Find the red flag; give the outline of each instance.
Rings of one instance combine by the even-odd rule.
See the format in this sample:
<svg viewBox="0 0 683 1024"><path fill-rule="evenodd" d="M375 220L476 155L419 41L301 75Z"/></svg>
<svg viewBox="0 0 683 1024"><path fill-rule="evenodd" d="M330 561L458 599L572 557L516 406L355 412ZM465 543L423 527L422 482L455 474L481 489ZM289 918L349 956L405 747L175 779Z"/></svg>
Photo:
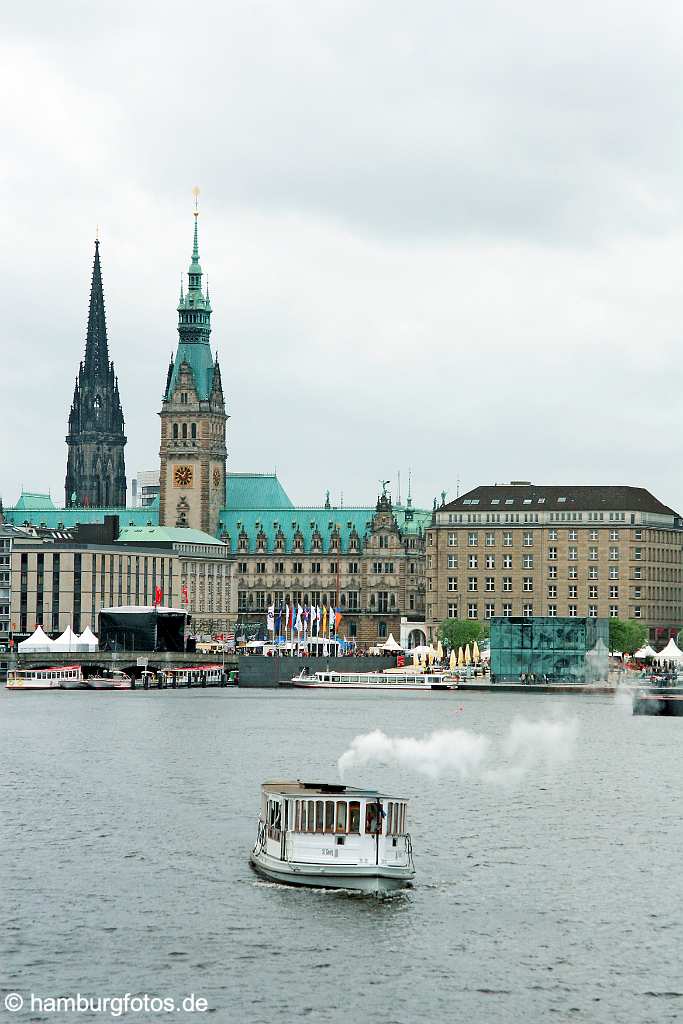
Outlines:
<svg viewBox="0 0 683 1024"><path fill-rule="evenodd" d="M156 586L155 591L155 605L159 605L162 603L163 593L161 587Z"/></svg>
<svg viewBox="0 0 683 1024"><path fill-rule="evenodd" d="M188 588L185 584L182 589L183 602L187 605L189 604Z"/></svg>

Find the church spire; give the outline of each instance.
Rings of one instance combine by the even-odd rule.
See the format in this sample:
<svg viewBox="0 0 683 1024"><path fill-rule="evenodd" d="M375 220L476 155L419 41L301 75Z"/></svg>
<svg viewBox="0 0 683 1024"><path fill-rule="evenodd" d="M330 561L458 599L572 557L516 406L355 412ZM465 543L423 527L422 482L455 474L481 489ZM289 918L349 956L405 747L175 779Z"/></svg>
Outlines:
<svg viewBox="0 0 683 1024"><path fill-rule="evenodd" d="M93 267L84 365L86 372L96 375L107 372L109 365L109 358L105 314L102 280L99 250L99 239L95 239L95 254Z"/></svg>
<svg viewBox="0 0 683 1024"><path fill-rule="evenodd" d="M201 291L201 286L202 270L199 260L198 237L198 218L199 214L198 207L199 188L195 186L193 190L195 208L193 213L194 219L194 231L192 257L188 271L189 279L189 288L190 292Z"/></svg>

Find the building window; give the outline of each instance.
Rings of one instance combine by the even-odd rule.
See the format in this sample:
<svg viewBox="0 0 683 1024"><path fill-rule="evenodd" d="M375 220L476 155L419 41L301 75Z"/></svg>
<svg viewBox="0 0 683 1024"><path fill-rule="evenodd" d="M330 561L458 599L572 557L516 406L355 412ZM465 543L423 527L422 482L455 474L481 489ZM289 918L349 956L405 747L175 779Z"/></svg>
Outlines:
<svg viewBox="0 0 683 1024"><path fill-rule="evenodd" d="M523 546L533 546L533 533L529 532L525 532L523 535Z"/></svg>
<svg viewBox="0 0 683 1024"><path fill-rule="evenodd" d="M609 595L610 599L618 599L619 595L619 590L618 586L609 586Z"/></svg>
<svg viewBox="0 0 683 1024"><path fill-rule="evenodd" d="M557 547L551 545L548 549L548 560L552 561L557 559Z"/></svg>
<svg viewBox="0 0 683 1024"><path fill-rule="evenodd" d="M457 603L448 603L448 618L458 618L458 608Z"/></svg>
<svg viewBox="0 0 683 1024"><path fill-rule="evenodd" d="M487 532L485 536L485 546L494 546L495 542L495 534L492 532Z"/></svg>
<svg viewBox="0 0 683 1024"><path fill-rule="evenodd" d="M457 546L457 533L452 531L448 533L448 546ZM431 533L430 536L431 538Z"/></svg>
<svg viewBox="0 0 683 1024"><path fill-rule="evenodd" d="M548 598L553 599L557 599L557 585L553 584L548 586Z"/></svg>
<svg viewBox="0 0 683 1024"><path fill-rule="evenodd" d="M557 579L557 566L548 566L548 579Z"/></svg>
<svg viewBox="0 0 683 1024"><path fill-rule="evenodd" d="M245 562L238 562L237 568L238 574L246 574L248 570L247 563Z"/></svg>
<svg viewBox="0 0 683 1024"><path fill-rule="evenodd" d="M577 617L577 606L574 604L569 604L568 607L568 616L571 617Z"/></svg>
<svg viewBox="0 0 683 1024"><path fill-rule="evenodd" d="M642 578L641 569L640 567L634 567L633 570L633 579L637 579L639 580Z"/></svg>
<svg viewBox="0 0 683 1024"><path fill-rule="evenodd" d="M634 609L634 618L641 618L642 616L641 610L641 606L635 606Z"/></svg>
<svg viewBox="0 0 683 1024"><path fill-rule="evenodd" d="M502 588L504 592L512 592L512 577L504 576L502 579Z"/></svg>
<svg viewBox="0 0 683 1024"><path fill-rule="evenodd" d="M529 618L533 617L533 604L528 603L523 605L523 617Z"/></svg>
<svg viewBox="0 0 683 1024"><path fill-rule="evenodd" d="M478 558L477 554L470 554L468 557L468 566L470 569L478 567Z"/></svg>
<svg viewBox="0 0 683 1024"><path fill-rule="evenodd" d="M557 617L557 606L554 604L549 604L547 612L548 617Z"/></svg>
<svg viewBox="0 0 683 1024"><path fill-rule="evenodd" d="M503 556L503 569L512 569L512 555L507 554Z"/></svg>
<svg viewBox="0 0 683 1024"><path fill-rule="evenodd" d="M504 532L503 535L503 546L509 547L512 546L512 532Z"/></svg>
<svg viewBox="0 0 683 1024"><path fill-rule="evenodd" d="M634 531L634 536L636 540L641 540L642 538L642 530L639 529Z"/></svg>
<svg viewBox="0 0 683 1024"><path fill-rule="evenodd" d="M633 590L633 597L639 599L642 597L642 588L640 587L634 587Z"/></svg>
<svg viewBox="0 0 683 1024"><path fill-rule="evenodd" d="M349 574L353 575L358 574L359 570L359 566L358 562L349 562L348 566L348 570Z"/></svg>
<svg viewBox="0 0 683 1024"><path fill-rule="evenodd" d="M589 599L598 599L598 589L597 585L592 585L588 587L588 595Z"/></svg>
<svg viewBox="0 0 683 1024"><path fill-rule="evenodd" d="M610 541L618 541L619 539L619 531L615 529L611 529L609 533L609 537Z"/></svg>
<svg viewBox="0 0 683 1024"><path fill-rule="evenodd" d="M528 569L533 568L533 555L525 554L523 557L522 562L523 568Z"/></svg>
<svg viewBox="0 0 683 1024"><path fill-rule="evenodd" d="M578 568L575 566L570 566L568 569L568 579L574 579L578 578Z"/></svg>
<svg viewBox="0 0 683 1024"><path fill-rule="evenodd" d="M447 567L450 569L454 569L458 567L457 555L449 554L447 558Z"/></svg>
<svg viewBox="0 0 683 1024"><path fill-rule="evenodd" d="M568 547L568 559L571 561L576 561L578 557L578 549L575 547Z"/></svg>
<svg viewBox="0 0 683 1024"><path fill-rule="evenodd" d="M387 626L386 622L380 621L378 624L378 638L387 638Z"/></svg>
<svg viewBox="0 0 683 1024"><path fill-rule="evenodd" d="M278 575L284 575L284 561L274 561L274 573Z"/></svg>
<svg viewBox="0 0 683 1024"><path fill-rule="evenodd" d="M486 577L485 582L485 589L487 592L491 592L495 591L495 577Z"/></svg>
<svg viewBox="0 0 683 1024"><path fill-rule="evenodd" d="M321 562L311 562L311 574L321 574Z"/></svg>
<svg viewBox="0 0 683 1024"><path fill-rule="evenodd" d="M619 568L616 566L609 566L609 579L619 579Z"/></svg>
<svg viewBox="0 0 683 1024"><path fill-rule="evenodd" d="M548 532L548 539L554 541L558 540L558 534L556 529L550 529Z"/></svg>
<svg viewBox="0 0 683 1024"><path fill-rule="evenodd" d="M473 592L477 591L477 577L468 577L468 591Z"/></svg>
<svg viewBox="0 0 683 1024"><path fill-rule="evenodd" d="M619 559L619 551L618 547L609 547L609 558L611 561L615 561Z"/></svg>
<svg viewBox="0 0 683 1024"><path fill-rule="evenodd" d="M528 592L533 591L533 577L523 577L523 591Z"/></svg>
<svg viewBox="0 0 683 1024"><path fill-rule="evenodd" d="M589 532L589 539L592 541L597 541L598 539L598 531L595 529L591 529Z"/></svg>
<svg viewBox="0 0 683 1024"><path fill-rule="evenodd" d="M589 605L588 610L588 616L590 617L597 618L598 610L596 605Z"/></svg>
<svg viewBox="0 0 683 1024"><path fill-rule="evenodd" d="M504 603L502 607L502 611L503 617L512 617L512 603Z"/></svg>
<svg viewBox="0 0 683 1024"><path fill-rule="evenodd" d="M477 603L468 603L468 619L477 619Z"/></svg>
<svg viewBox="0 0 683 1024"><path fill-rule="evenodd" d="M488 619L492 618L495 614L495 604L490 602L485 604L485 618Z"/></svg>
<svg viewBox="0 0 683 1024"><path fill-rule="evenodd" d="M256 574L266 574L266 562L256 562Z"/></svg>
<svg viewBox="0 0 683 1024"><path fill-rule="evenodd" d="M487 554L485 561L485 567L488 569L495 569L495 555Z"/></svg>
<svg viewBox="0 0 683 1024"><path fill-rule="evenodd" d="M588 579L598 579L598 566L590 566L588 570Z"/></svg>
<svg viewBox="0 0 683 1024"><path fill-rule="evenodd" d="M303 570L303 562L292 562L292 572L294 575L298 575L302 574Z"/></svg>
<svg viewBox="0 0 683 1024"><path fill-rule="evenodd" d="M468 546L478 546L478 532L469 532L468 535Z"/></svg>
<svg viewBox="0 0 683 1024"><path fill-rule="evenodd" d="M578 537L577 531L576 529L572 529L568 531L568 540L572 541L576 541Z"/></svg>
<svg viewBox="0 0 683 1024"><path fill-rule="evenodd" d="M569 585L568 590L568 597L576 599L578 595L578 589L576 585Z"/></svg>
<svg viewBox="0 0 683 1024"><path fill-rule="evenodd" d="M449 592L457 592L458 587L457 584L457 578L450 576L447 580L447 588Z"/></svg>

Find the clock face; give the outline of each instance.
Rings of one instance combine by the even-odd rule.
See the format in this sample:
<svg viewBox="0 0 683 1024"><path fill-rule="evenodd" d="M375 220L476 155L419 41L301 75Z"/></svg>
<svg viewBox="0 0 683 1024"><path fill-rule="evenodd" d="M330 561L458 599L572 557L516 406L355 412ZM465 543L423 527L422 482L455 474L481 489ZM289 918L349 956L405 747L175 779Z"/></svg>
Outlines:
<svg viewBox="0 0 683 1024"><path fill-rule="evenodd" d="M214 467L213 472L213 483L214 487L219 487L221 479L220 469L218 467Z"/></svg>
<svg viewBox="0 0 683 1024"><path fill-rule="evenodd" d="M174 466L173 476L174 486L184 488L191 487L193 482L193 470L192 466L184 465Z"/></svg>

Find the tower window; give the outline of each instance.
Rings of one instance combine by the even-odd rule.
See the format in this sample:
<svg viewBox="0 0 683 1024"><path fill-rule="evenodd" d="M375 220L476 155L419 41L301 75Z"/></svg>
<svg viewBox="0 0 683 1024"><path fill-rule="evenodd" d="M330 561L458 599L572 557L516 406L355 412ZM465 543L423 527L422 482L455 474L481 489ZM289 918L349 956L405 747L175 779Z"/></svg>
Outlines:
<svg viewBox="0 0 683 1024"><path fill-rule="evenodd" d="M183 439L187 439L187 424L183 422L182 427L182 437Z"/></svg>
<svg viewBox="0 0 683 1024"><path fill-rule="evenodd" d="M174 422L173 427L173 438L176 439L178 438L178 424Z"/></svg>
<svg viewBox="0 0 683 1024"><path fill-rule="evenodd" d="M191 435L192 439L196 439L197 435L197 430L196 423L193 422L191 425Z"/></svg>

